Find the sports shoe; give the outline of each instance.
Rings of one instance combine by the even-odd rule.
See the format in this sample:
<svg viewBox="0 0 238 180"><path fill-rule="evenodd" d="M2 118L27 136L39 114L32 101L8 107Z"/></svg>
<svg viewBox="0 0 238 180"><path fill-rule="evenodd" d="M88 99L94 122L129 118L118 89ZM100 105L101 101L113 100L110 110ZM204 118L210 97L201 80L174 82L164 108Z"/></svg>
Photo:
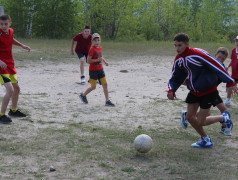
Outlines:
<svg viewBox="0 0 238 180"><path fill-rule="evenodd" d="M229 101L227 98L226 101L223 103L228 106L231 104L230 98Z"/></svg>
<svg viewBox="0 0 238 180"><path fill-rule="evenodd" d="M114 107L115 105L109 100L107 101L106 102L105 106L110 106Z"/></svg>
<svg viewBox="0 0 238 180"><path fill-rule="evenodd" d="M79 96L83 103L88 104L88 102L86 97L85 95L84 97L82 92Z"/></svg>
<svg viewBox="0 0 238 180"><path fill-rule="evenodd" d="M221 127L221 129L220 133L226 135L227 136L231 136L231 132L227 131L226 128L227 127Z"/></svg>
<svg viewBox="0 0 238 180"><path fill-rule="evenodd" d="M186 114L187 112L186 111L182 111L181 114L181 124L184 129L186 129L188 125L188 121L186 119Z"/></svg>
<svg viewBox="0 0 238 180"><path fill-rule="evenodd" d="M2 115L0 118L0 123L4 124L8 124L12 122L11 118L5 115Z"/></svg>
<svg viewBox="0 0 238 180"><path fill-rule="evenodd" d="M225 131L228 133L230 133L233 127L233 124L230 118L230 115L228 111L224 111L222 115L223 116L223 120L219 123L225 123L226 124Z"/></svg>
<svg viewBox="0 0 238 180"><path fill-rule="evenodd" d="M194 143L191 145L192 147L201 148L206 148L214 146L213 145L211 138L208 136L206 137L201 137L198 142Z"/></svg>
<svg viewBox="0 0 238 180"><path fill-rule="evenodd" d="M85 83L86 81L85 80L85 76L81 76L81 83Z"/></svg>
<svg viewBox="0 0 238 180"><path fill-rule="evenodd" d="M14 112L14 110L13 112L11 108L8 114L9 116L16 117L26 117L27 115L22 112L18 109L16 109L18 110Z"/></svg>

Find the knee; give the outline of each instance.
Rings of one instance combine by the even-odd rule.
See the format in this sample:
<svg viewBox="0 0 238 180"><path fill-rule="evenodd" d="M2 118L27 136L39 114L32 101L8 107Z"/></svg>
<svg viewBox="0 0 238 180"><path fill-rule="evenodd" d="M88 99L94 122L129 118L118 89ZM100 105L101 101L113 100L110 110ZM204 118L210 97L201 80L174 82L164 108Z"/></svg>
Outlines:
<svg viewBox="0 0 238 180"><path fill-rule="evenodd" d="M20 87L19 86L15 86L14 88L14 92L18 94L20 93Z"/></svg>
<svg viewBox="0 0 238 180"><path fill-rule="evenodd" d="M91 86L91 89L94 90L96 89L96 86Z"/></svg>
<svg viewBox="0 0 238 180"><path fill-rule="evenodd" d="M7 92L6 94L11 97L13 95L14 89L13 88L9 88L8 87Z"/></svg>

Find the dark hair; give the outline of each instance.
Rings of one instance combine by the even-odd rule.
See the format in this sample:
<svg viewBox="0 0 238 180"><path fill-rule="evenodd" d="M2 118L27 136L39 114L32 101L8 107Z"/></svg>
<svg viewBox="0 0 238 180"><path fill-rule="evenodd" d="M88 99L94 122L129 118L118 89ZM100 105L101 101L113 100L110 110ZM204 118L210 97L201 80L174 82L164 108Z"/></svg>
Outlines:
<svg viewBox="0 0 238 180"><path fill-rule="evenodd" d="M90 29L90 26L85 26L84 29Z"/></svg>
<svg viewBox="0 0 238 180"><path fill-rule="evenodd" d="M179 33L175 35L174 40L175 41L188 43L189 41L189 36L187 34L183 33Z"/></svg>
<svg viewBox="0 0 238 180"><path fill-rule="evenodd" d="M216 54L221 53L227 57L229 52L228 53L228 49L224 47L221 47L217 49Z"/></svg>
<svg viewBox="0 0 238 180"><path fill-rule="evenodd" d="M4 14L0 16L0 20L7 20L11 21L11 19L9 15L5 14Z"/></svg>

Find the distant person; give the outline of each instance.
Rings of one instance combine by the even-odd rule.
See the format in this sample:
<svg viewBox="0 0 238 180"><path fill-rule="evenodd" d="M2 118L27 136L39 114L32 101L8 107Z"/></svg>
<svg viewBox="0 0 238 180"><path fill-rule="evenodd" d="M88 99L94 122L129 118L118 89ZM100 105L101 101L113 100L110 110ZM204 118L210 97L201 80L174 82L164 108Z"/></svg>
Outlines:
<svg viewBox="0 0 238 180"><path fill-rule="evenodd" d="M198 142L192 144L191 146L199 148L212 147L213 143L210 137L208 136L203 127L209 125L216 123L216 122L225 123L226 127L226 132L231 132L233 125L228 111L224 111L222 115L213 116L209 116L211 105L218 104L222 101L219 96L217 89L217 85L220 80L226 83L233 83L234 81L228 74L223 66L214 58L205 51L201 49L191 48L189 46L189 39L188 35L183 33L175 34L174 41L175 48L178 54L175 58L174 63L172 70L172 75L170 79L168 84L169 90L167 95L168 99L173 100L176 98L175 92L179 88L187 77L186 83L187 87L190 91L187 96L186 101L187 105L187 109L186 118L192 126L197 132L201 137ZM237 93L237 89L234 85L232 91ZM198 110L200 106L200 110Z"/></svg>
<svg viewBox="0 0 238 180"><path fill-rule="evenodd" d="M215 54L215 58L220 62L222 63L225 68L224 62L228 56L228 49L224 47L219 47L221 48L218 48ZM220 110L221 114L227 110L222 100L218 94L219 98L219 101L217 101L212 105L215 106ZM183 128L186 129L189 123L188 122L186 119L186 111L182 111L181 119L181 123ZM224 123L222 123L221 130L220 132L225 135L230 136L231 134L231 132L227 132L226 129L226 124ZM232 89L235 84L234 83L232 84L227 84L227 94L232 93ZM220 81L219 80L217 86L222 82ZM210 115L210 114L211 113L207 114Z"/></svg>
<svg viewBox="0 0 238 180"><path fill-rule="evenodd" d="M237 35L235 39L236 47L232 50L231 57L231 62L227 68L228 69L231 65L232 69L232 74L231 76L235 81L236 86L238 82L238 37ZM228 93L227 98L225 102L225 105L230 105L231 103L231 94L229 91L229 95Z"/></svg>
<svg viewBox="0 0 238 180"><path fill-rule="evenodd" d="M102 85L106 101L105 105L108 106L115 106L109 99L109 95L108 91L107 82L103 68L102 61L107 66L109 65L102 55L102 47L100 46L101 40L101 38L99 34L98 33L94 33L92 36L92 46L89 51L88 62L90 64L89 69L89 75L90 77L89 82L91 85L85 92L80 94L79 96L83 103L84 102L86 105L88 102L86 96L92 91L96 89L97 82L99 79L99 83Z"/></svg>
<svg viewBox="0 0 238 180"><path fill-rule="evenodd" d="M5 114L10 100L12 97L12 106L8 114L9 116L18 117L24 117L27 115L25 114L19 110L17 105L20 91L20 88L18 84L17 72L15 68L15 65L12 53L12 46L14 45L19 46L29 51L31 50L30 47L24 45L19 42L15 39L14 38L14 33L13 29L10 28L11 24L12 24L10 16L6 14L0 16L0 83L5 86L6 90L6 94L3 98L2 103L0 117L0 123L6 124L12 122L11 118L6 115Z"/></svg>
<svg viewBox="0 0 238 180"><path fill-rule="evenodd" d="M88 52L90 48L91 44L91 31L89 26L85 26L84 31L80 33L74 37L73 37L71 45L71 55L74 55L74 49L73 51L74 45L75 40L77 42L75 50L76 54L77 54L80 61L80 65L81 79L81 83L85 83L84 67L85 61L85 59L87 63Z"/></svg>

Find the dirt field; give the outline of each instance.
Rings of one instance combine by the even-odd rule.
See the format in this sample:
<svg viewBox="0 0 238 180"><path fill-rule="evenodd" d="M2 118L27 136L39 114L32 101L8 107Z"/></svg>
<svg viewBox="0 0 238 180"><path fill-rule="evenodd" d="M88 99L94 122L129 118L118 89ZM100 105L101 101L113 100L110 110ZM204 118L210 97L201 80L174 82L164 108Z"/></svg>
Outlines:
<svg viewBox="0 0 238 180"><path fill-rule="evenodd" d="M191 142L185 139L181 132L180 121L180 112L187 107L184 102L187 92L186 87L182 87L178 90L177 95L178 100L173 102L167 100L167 83L171 73L172 62L174 57L166 56L135 56L121 60L109 60L109 66L104 68L108 82L109 94L110 98L117 107L104 107L105 101L102 87L98 85L96 90L88 95L89 104L85 105L79 99L78 94L86 90L90 84L80 85L80 81L79 62L76 58L58 62L44 60L34 61L30 61L26 60L18 62L17 68L21 93L19 101L19 107L26 111L30 116L23 120L15 119L11 125L4 126L0 124L1 142L11 140L12 144L24 145L29 142L29 147L33 147L30 152L17 151L17 146L13 155L6 150L0 162L6 164L0 168L0 179L175 179L181 179L194 178L194 176L190 176L179 173L177 169L175 173L168 173L166 168L158 168L164 165L173 172L171 166L175 167L185 165L173 162L168 166L169 160L165 160L167 150L162 150L165 153L157 152L156 147L160 145L155 141L154 153L148 157L141 157L125 155L128 159L134 159L131 166L126 163L121 162L107 161L96 165L97 160L91 157L85 157L84 161L80 160L76 163L69 159L74 157L78 153L83 156L80 152L69 153L65 152L60 160L61 153L55 154L50 158L43 153L57 151L52 144L58 143L50 141L56 136L53 132L57 133L60 130L64 131L71 124L82 124L86 127L92 127L92 131L100 127L102 128L126 131L133 131L138 128L149 129L159 129L156 133L172 131L182 137L182 142L190 149ZM228 144L232 144L237 151L237 131L235 131L231 139L223 140ZM131 145L123 143L119 147L124 148L123 152L129 151L130 155L135 153ZM82 131L82 128L76 134L79 136L92 136L91 131ZM47 168L52 165L57 169L56 172L49 173ZM223 84L219 89L221 90L221 96L225 99L225 88ZM40 130L51 128L46 137ZM189 133L198 139L198 135L190 128ZM219 132L219 126L215 126L216 130L211 131L213 134ZM6 143L4 147L7 149L13 147ZM4 96L4 87L0 92L0 96ZM57 145L58 149L66 150L63 146ZM237 104L233 103L233 109L237 108ZM88 65L85 65L85 71L88 72ZM156 174L153 172L153 168L157 168ZM151 171L147 175L144 170ZM103 168L111 168L111 170L104 170ZM44 139L44 141L37 139L37 137ZM50 147L45 147L48 142ZM159 163L155 158L160 158ZM123 172L120 171L116 168L121 168ZM88 73L86 73L86 79L88 79ZM141 173L133 174L134 171ZM128 137L133 140L135 137ZM38 140L37 145L33 144ZM63 143L59 138L59 143ZM189 168L189 163L185 167ZM112 158L117 157L115 154ZM49 135L51 132L53 137ZM84 143L84 139L80 142ZM143 164L137 163L144 162Z"/></svg>

